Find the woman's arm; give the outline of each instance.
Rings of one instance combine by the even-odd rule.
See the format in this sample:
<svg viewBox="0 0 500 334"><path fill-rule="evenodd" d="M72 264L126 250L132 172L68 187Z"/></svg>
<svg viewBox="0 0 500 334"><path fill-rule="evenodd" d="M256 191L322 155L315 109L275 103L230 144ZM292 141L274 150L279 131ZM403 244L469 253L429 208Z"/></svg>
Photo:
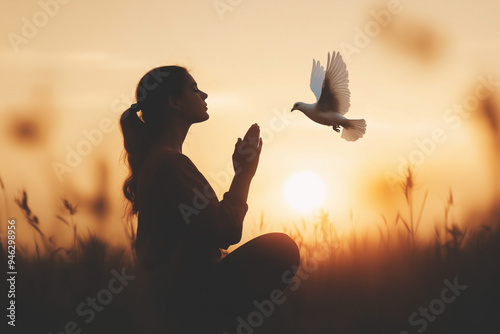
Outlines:
<svg viewBox="0 0 500 334"><path fill-rule="evenodd" d="M238 243L241 238L243 220L248 207L246 203L251 181L256 171L263 140L259 139L260 131L257 124L253 124L247 132L243 140L239 138L236 144L233 159L235 174L229 191L224 194L224 198L219 202L213 190L206 180L187 157L179 154L163 154L161 158L160 167L153 177L152 189L158 189L150 194L157 194L150 197L150 201L158 203L153 205L162 211L160 220L165 223L183 221L192 233L214 241L221 248L226 249L229 245ZM174 218L180 215L181 220Z"/></svg>
<svg viewBox="0 0 500 334"><path fill-rule="evenodd" d="M257 168L262 147L262 138L260 138L260 127L255 123L248 130L243 139L239 138L235 146L235 150L232 157L235 174L229 190L229 193L240 201L244 203L247 201L250 184L252 179L255 174Z"/></svg>

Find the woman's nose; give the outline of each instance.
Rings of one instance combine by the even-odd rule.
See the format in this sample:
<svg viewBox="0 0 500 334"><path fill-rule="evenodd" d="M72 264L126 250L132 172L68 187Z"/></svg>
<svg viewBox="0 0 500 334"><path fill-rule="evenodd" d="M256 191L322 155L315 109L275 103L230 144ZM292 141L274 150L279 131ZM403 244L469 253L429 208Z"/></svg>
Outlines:
<svg viewBox="0 0 500 334"><path fill-rule="evenodd" d="M208 94L204 92L203 93L203 99L206 100L204 99L208 98Z"/></svg>

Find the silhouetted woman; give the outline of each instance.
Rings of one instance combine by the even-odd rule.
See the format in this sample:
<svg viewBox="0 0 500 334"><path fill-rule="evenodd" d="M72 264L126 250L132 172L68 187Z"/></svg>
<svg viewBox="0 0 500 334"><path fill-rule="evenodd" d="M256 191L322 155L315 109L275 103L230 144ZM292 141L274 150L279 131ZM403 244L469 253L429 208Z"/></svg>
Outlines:
<svg viewBox="0 0 500 334"><path fill-rule="evenodd" d="M208 95L199 89L195 81L185 68L176 66L165 66L151 70L140 80L136 92L137 103L124 112L121 118L121 124L130 172L123 189L126 197L131 202L131 214L138 214L136 249L138 264L138 275L143 275L149 291L144 297L146 302L148 295L154 300L155 308L167 327L176 333L208 333L228 328L219 326L215 319L225 318L225 324L236 325L238 315L244 320L254 306L253 301L269 300L271 292L276 289L283 290L291 280L299 263L299 253L296 245L286 234L272 233L260 236L241 246L221 260L221 250L240 242L243 220L248 208L246 203L250 184L256 171L262 146L259 126L253 123L243 139L238 138L232 158L235 172L230 188L220 202L209 183L187 156L182 154L182 144L191 125L208 120L206 99Z"/></svg>

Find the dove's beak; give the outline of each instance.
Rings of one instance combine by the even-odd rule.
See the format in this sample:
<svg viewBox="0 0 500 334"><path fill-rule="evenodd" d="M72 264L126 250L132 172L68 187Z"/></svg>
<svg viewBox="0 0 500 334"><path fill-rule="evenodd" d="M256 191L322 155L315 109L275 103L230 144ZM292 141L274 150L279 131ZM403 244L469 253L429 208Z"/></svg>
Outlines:
<svg viewBox="0 0 500 334"><path fill-rule="evenodd" d="M291 112L292 112L297 109L293 108L292 107Z"/></svg>

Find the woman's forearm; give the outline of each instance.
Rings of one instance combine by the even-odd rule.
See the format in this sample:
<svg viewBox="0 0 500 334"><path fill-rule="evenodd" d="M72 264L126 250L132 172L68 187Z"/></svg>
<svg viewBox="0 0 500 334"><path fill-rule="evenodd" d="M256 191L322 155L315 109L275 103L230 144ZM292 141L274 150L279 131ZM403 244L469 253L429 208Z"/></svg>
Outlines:
<svg viewBox="0 0 500 334"><path fill-rule="evenodd" d="M236 173L231 184L229 191L230 194L245 204L247 201L250 185L252 178L252 176L244 173Z"/></svg>

